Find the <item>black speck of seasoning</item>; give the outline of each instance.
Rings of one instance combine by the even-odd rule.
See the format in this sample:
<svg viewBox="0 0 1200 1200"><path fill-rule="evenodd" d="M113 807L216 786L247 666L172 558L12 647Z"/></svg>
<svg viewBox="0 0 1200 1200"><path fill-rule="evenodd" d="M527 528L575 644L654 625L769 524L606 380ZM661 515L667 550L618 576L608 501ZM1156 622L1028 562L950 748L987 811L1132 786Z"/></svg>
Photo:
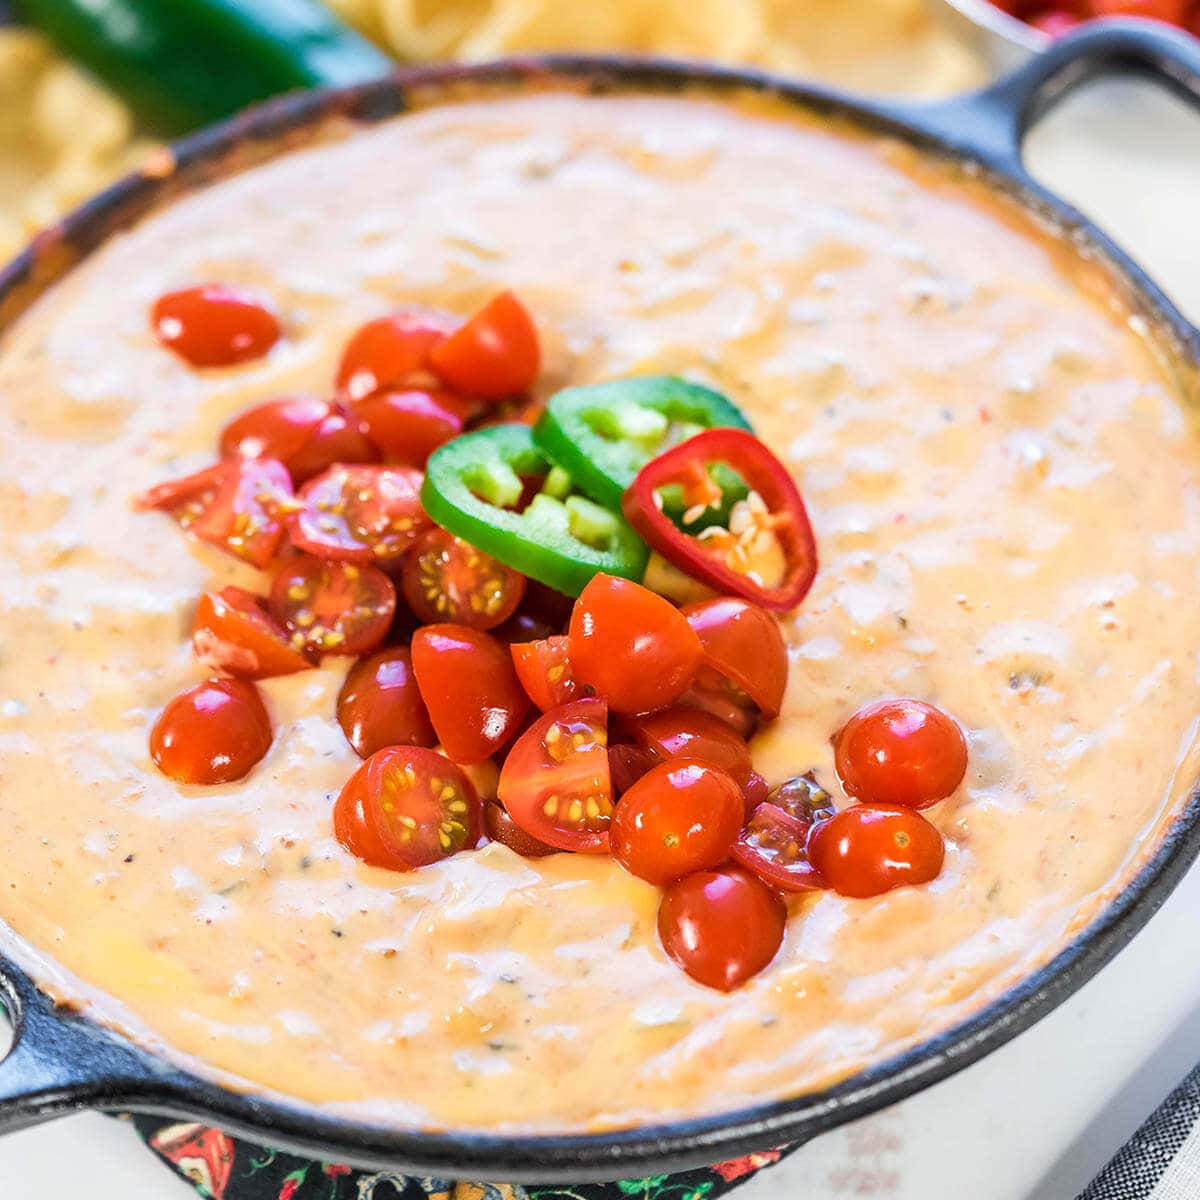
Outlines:
<svg viewBox="0 0 1200 1200"><path fill-rule="evenodd" d="M942 419L947 422L951 423L955 420L953 412L949 409L942 409L941 412Z"/></svg>
<svg viewBox="0 0 1200 1200"><path fill-rule="evenodd" d="M768 1028L776 1024L779 1019L777 1015L771 1014L762 1018L760 1023L762 1028Z"/></svg>
<svg viewBox="0 0 1200 1200"><path fill-rule="evenodd" d="M129 864L133 863L135 860L135 856L132 852L123 859L124 863Z"/></svg>
<svg viewBox="0 0 1200 1200"><path fill-rule="evenodd" d="M506 984L514 985L519 982L517 977L507 973L503 973L498 976L499 981Z"/></svg>
<svg viewBox="0 0 1200 1200"><path fill-rule="evenodd" d="M72 620L72 628L77 632L82 632L85 627L83 622L78 620Z"/></svg>
<svg viewBox="0 0 1200 1200"><path fill-rule="evenodd" d="M218 890L216 894L221 897L225 897L235 892L246 885L245 879L238 879Z"/></svg>
<svg viewBox="0 0 1200 1200"><path fill-rule="evenodd" d="M905 615L898 613L896 615L896 619L900 629L907 630L909 626L909 621Z"/></svg>
<svg viewBox="0 0 1200 1200"><path fill-rule="evenodd" d="M516 1045L499 1041L490 1041L486 1043L489 1050L499 1053L508 1052L517 1049Z"/></svg>
<svg viewBox="0 0 1200 1200"><path fill-rule="evenodd" d="M836 415L837 411L836 407L832 405L828 405L823 409L824 416L828 418L832 418Z"/></svg>
<svg viewBox="0 0 1200 1200"><path fill-rule="evenodd" d="M341 938L345 936L343 930L337 928L333 928L331 932L336 937Z"/></svg>
<svg viewBox="0 0 1200 1200"><path fill-rule="evenodd" d="M305 871L309 870L312 867L313 861L310 855L304 855L299 862L299 866L300 870Z"/></svg>
<svg viewBox="0 0 1200 1200"><path fill-rule="evenodd" d="M1001 887L1001 880L995 880L986 893L986 899L990 902L996 900L999 894Z"/></svg>

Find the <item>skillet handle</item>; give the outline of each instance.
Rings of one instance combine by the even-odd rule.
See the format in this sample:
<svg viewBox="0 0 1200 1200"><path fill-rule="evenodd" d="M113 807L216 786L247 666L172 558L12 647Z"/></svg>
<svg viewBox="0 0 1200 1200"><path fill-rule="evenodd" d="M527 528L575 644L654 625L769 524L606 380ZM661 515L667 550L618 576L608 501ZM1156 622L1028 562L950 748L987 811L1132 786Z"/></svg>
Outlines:
<svg viewBox="0 0 1200 1200"><path fill-rule="evenodd" d="M954 147L1008 174L1026 175L1022 160L1022 143L1027 132L1040 118L1077 87L1097 77L1115 71L1133 72L1159 81L1200 108L1200 40L1157 21L1122 19L1090 23L1053 44L1015 71L975 94L925 106L913 114L918 123Z"/></svg>

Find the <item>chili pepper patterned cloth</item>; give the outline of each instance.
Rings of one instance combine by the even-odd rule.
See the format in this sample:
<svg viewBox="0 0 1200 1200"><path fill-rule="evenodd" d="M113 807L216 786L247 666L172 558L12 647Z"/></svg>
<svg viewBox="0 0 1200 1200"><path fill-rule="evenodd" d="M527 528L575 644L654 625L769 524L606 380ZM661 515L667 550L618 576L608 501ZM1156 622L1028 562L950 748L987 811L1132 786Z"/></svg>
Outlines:
<svg viewBox="0 0 1200 1200"><path fill-rule="evenodd" d="M763 1169L781 1160L789 1150L776 1150L733 1159L708 1168L607 1184L549 1185L493 1185L356 1170L342 1164L310 1161L231 1137L221 1131L196 1124L164 1124L160 1117L133 1117L139 1135L160 1158L195 1188L201 1200L718 1200Z"/></svg>

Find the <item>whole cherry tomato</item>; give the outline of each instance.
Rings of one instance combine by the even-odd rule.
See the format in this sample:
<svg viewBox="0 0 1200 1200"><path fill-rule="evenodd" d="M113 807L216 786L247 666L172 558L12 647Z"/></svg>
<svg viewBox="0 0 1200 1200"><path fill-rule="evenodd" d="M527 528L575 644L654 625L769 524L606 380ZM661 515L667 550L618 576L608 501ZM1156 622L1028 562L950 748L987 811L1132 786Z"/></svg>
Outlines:
<svg viewBox="0 0 1200 1200"><path fill-rule="evenodd" d="M213 679L193 686L169 701L155 723L150 734L150 756L163 774L180 783L211 785L226 783L243 778L265 756L273 740L270 719L254 684L238 679Z"/></svg>
<svg viewBox="0 0 1200 1200"><path fill-rule="evenodd" d="M276 314L254 297L226 286L213 283L183 289L162 296L154 303L151 319L152 327L159 341L194 367L218 367L238 364L262 357L274 346L282 332Z"/></svg>
<svg viewBox="0 0 1200 1200"><path fill-rule="evenodd" d="M598 573L586 586L577 601L570 622L571 660L576 680L605 699L615 713L641 713L668 706L678 699L693 682L703 654L701 642L682 614L667 601L641 585L622 578Z"/></svg>
<svg viewBox="0 0 1200 1200"><path fill-rule="evenodd" d="M943 711L918 699L899 698L877 701L857 711L835 738L835 766L847 793L865 802L902 804L917 809L925 808L949 796L960 785L967 767L967 745L959 725Z"/></svg>
<svg viewBox="0 0 1200 1200"><path fill-rule="evenodd" d="M570 638L561 635L530 642L510 644L510 649L517 674L526 692L537 708L546 711L576 699L580 693L572 671L570 660Z"/></svg>
<svg viewBox="0 0 1200 1200"><path fill-rule="evenodd" d="M446 623L423 626L412 637L411 654L420 692L442 746L453 761L467 766L484 761L513 736L529 708L529 702L515 674L508 648L486 633L463 625Z"/></svg>
<svg viewBox="0 0 1200 1200"><path fill-rule="evenodd" d="M223 458L273 458L282 462L297 485L339 463L348 464L373 462L379 454L366 436L359 420L349 416L335 405L319 399L296 397L269 401L243 412L226 426L220 437L220 452Z"/></svg>
<svg viewBox="0 0 1200 1200"><path fill-rule="evenodd" d="M399 387L411 383L418 385L428 380L430 351L458 326L458 321L453 315L438 310L413 306L370 321L358 329L347 344L337 372L338 393L351 402L357 402L386 387Z"/></svg>
<svg viewBox="0 0 1200 1200"><path fill-rule="evenodd" d="M456 331L435 346L429 354L429 362L433 369L450 387L463 394L494 400L504 399L529 390L537 379L541 354L536 327L527 309L512 292L503 292L495 297Z"/></svg>
<svg viewBox="0 0 1200 1200"><path fill-rule="evenodd" d="M410 746L390 746L375 753L352 775L335 806L334 822L335 834L346 848L372 865L403 871L429 865L477 843L480 829L480 804L471 784L460 768L432 750Z"/></svg>
<svg viewBox="0 0 1200 1200"><path fill-rule="evenodd" d="M386 389L373 394L356 405L355 411L371 441L382 450L390 462L421 468L434 450L462 432L471 407L448 392L432 389Z"/></svg>
<svg viewBox="0 0 1200 1200"><path fill-rule="evenodd" d="M243 678L257 679L290 674L310 668L313 664L301 649L292 644L288 634L268 613L259 598L241 588L231 586L216 592L203 593L198 603L193 624L192 643L196 658L206 667Z"/></svg>
<svg viewBox="0 0 1200 1200"><path fill-rule="evenodd" d="M693 979L711 988L728 992L766 968L781 947L786 921L786 908L779 895L741 868L729 866L693 874L672 885L663 896L658 913L658 932L664 949Z"/></svg>
<svg viewBox="0 0 1200 1200"><path fill-rule="evenodd" d="M500 801L518 826L533 837L560 850L601 853L609 851L608 832L613 810L607 751L607 708L602 700L591 698L570 702L545 714L521 735L503 764L498 788Z"/></svg>
<svg viewBox="0 0 1200 1200"><path fill-rule="evenodd" d="M752 769L751 753L746 743L732 728L708 713L684 707L675 707L626 719L622 725L633 741L650 752L660 761L681 757L687 757L702 760L722 769L743 789L748 782Z"/></svg>
<svg viewBox="0 0 1200 1200"><path fill-rule="evenodd" d="M618 802L609 831L612 854L631 873L654 884L665 885L693 872L714 867L727 859L743 822L744 806L741 788L729 775L705 761L683 758L657 765L634 784Z"/></svg>
<svg viewBox="0 0 1200 1200"><path fill-rule="evenodd" d="M417 686L410 651L404 647L388 647L358 661L348 673L337 700L337 719L351 746L363 759L390 745L434 746L437 739Z"/></svg>
<svg viewBox="0 0 1200 1200"><path fill-rule="evenodd" d="M426 622L452 622L483 630L489 630L504 623L514 613L524 595L526 583L524 576L447 531L436 526L426 530L414 543L405 560L401 577L401 587L409 606L419 619Z"/></svg>
<svg viewBox="0 0 1200 1200"><path fill-rule="evenodd" d="M492 841L500 842L522 857L538 858L557 853L555 849L527 833L517 824L502 805L496 802L489 802L484 807L484 826L487 837Z"/></svg>
<svg viewBox="0 0 1200 1200"><path fill-rule="evenodd" d="M864 898L881 894L895 887L927 883L937 877L943 865L945 849L941 833L915 810L901 805L857 804L841 811L831 819L816 825L809 836L808 851L811 862L826 884L845 896Z"/></svg>
<svg viewBox="0 0 1200 1200"><path fill-rule="evenodd" d="M734 683L761 711L766 720L779 716L788 674L788 661L785 643L777 621L772 614L744 599L733 597L718 597L685 606L682 611L689 624L696 632L703 646L706 664Z"/></svg>
<svg viewBox="0 0 1200 1200"><path fill-rule="evenodd" d="M294 645L301 645L308 654L360 655L374 650L389 633L396 606L396 591L391 581L379 568L301 555L285 561L274 576L268 602L271 613L290 634Z"/></svg>

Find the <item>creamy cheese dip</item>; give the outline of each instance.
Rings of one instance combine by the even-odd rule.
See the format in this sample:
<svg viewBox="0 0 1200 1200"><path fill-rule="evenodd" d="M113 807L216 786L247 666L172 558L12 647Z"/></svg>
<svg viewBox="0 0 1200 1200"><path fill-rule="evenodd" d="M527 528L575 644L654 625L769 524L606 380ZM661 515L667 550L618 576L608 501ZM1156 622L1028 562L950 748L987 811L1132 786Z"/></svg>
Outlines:
<svg viewBox="0 0 1200 1200"><path fill-rule="evenodd" d="M184 200L108 244L15 323L0 352L0 804L5 842L0 913L69 1000L230 1080L386 1120L426 1126L537 1130L595 1129L723 1109L812 1089L965 1018L1058 949L1143 860L1196 776L1200 543L1200 447L1183 394L1103 275L983 188L900 148L767 108L679 98L539 95L429 109L275 161ZM201 676L186 639L197 594L228 582L262 588L253 571L188 540L166 516L129 512L134 492L208 462L221 425L249 404L290 392L328 392L341 348L356 325L398 303L421 301L467 313L500 287L516 287L537 315L548 352L544 389L631 373L684 371L728 391L799 476L823 556L815 588L786 628L792 667L784 714L754 745L756 764L773 782L814 767L834 787L829 737L860 704L891 693L921 696L955 714L970 732L967 782L929 815L948 838L947 868L934 884L857 902L831 894L795 900L784 946L772 967L730 996L695 985L660 950L653 925L659 893L606 859L566 855L526 862L498 844L405 876L362 866L332 839L331 804L356 761L332 715L346 661L262 685L277 729L273 750L243 783L213 789L173 785L148 762L147 732L162 704ZM288 336L263 363L198 374L154 343L146 314L161 292L209 279L263 290L285 315Z"/></svg>

